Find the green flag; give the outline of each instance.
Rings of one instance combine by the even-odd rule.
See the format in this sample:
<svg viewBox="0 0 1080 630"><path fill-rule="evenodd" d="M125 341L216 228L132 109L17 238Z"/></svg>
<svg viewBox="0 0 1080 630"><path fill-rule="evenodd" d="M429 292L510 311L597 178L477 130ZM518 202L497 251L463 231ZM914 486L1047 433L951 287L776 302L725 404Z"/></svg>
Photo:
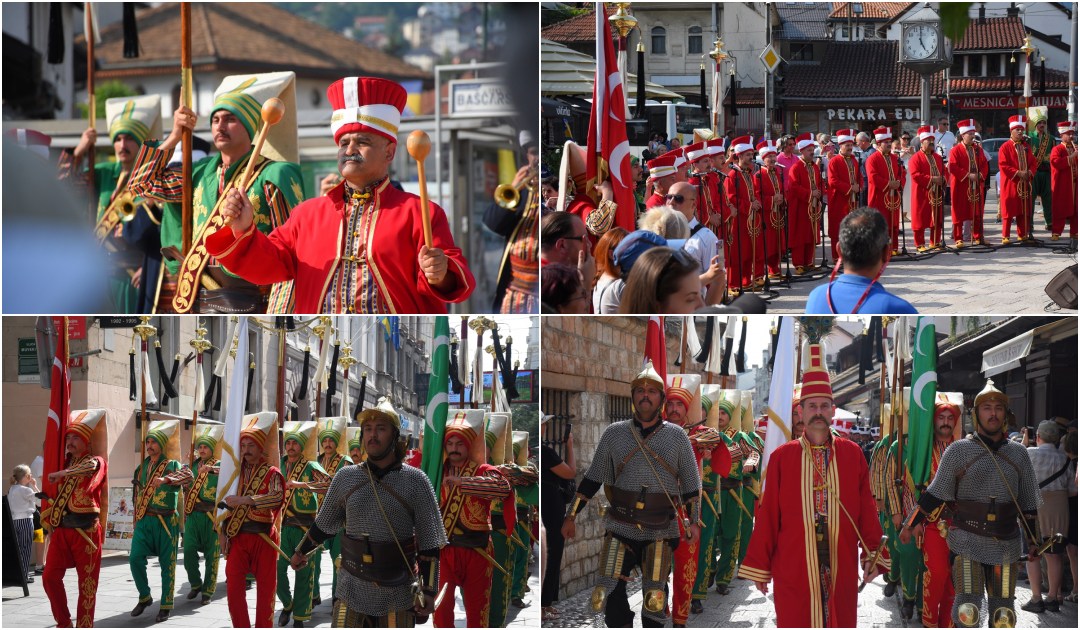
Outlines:
<svg viewBox="0 0 1080 630"><path fill-rule="evenodd" d="M435 320L434 335L431 357L431 369L426 407L425 427L422 448L422 468L429 478L438 497L440 492L443 456L443 439L448 412L449 372L449 325L447 316L437 316Z"/></svg>
<svg viewBox="0 0 1080 630"><path fill-rule="evenodd" d="M916 486L925 485L929 482L934 431L934 410L937 388L937 345L933 318L919 316L914 339L911 394L908 407L909 411L909 430L908 447L905 453L905 459L913 481Z"/></svg>

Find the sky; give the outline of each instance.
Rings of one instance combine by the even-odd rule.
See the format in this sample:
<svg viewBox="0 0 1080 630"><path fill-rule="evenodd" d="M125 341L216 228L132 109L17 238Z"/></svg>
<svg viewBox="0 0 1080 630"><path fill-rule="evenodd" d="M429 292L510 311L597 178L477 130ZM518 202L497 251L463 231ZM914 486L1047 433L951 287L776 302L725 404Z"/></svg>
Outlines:
<svg viewBox="0 0 1080 630"><path fill-rule="evenodd" d="M761 367L762 359L762 352L771 347L771 329L778 324L779 315L755 315L748 318L746 353L747 367ZM836 319L847 320L855 320L861 322L865 327L869 322L870 316L840 316ZM736 333L741 335L741 321Z"/></svg>

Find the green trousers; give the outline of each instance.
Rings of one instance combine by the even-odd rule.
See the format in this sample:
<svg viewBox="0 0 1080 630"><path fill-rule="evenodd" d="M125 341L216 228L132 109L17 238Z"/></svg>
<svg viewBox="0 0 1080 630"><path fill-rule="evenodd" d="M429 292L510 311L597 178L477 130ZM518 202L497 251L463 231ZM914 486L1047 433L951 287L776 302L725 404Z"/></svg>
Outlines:
<svg viewBox="0 0 1080 630"><path fill-rule="evenodd" d="M716 552L718 556L716 575L716 583L720 585L727 585L733 579L739 559L742 533L742 521L745 517L739 504L728 490L720 489L720 516L717 537L718 542ZM734 492L741 492L737 487Z"/></svg>
<svg viewBox="0 0 1080 630"><path fill-rule="evenodd" d="M305 567L295 573L295 591L289 584L288 573L292 570L289 561L279 556L277 567L277 596L282 603L285 611L290 611L294 619L298 621L308 621L311 617L313 584L315 575L315 569L312 563L308 563ZM306 533L303 528L285 525L282 529L280 547L284 550L293 550L300 544Z"/></svg>
<svg viewBox="0 0 1080 630"><path fill-rule="evenodd" d="M916 601L916 611L921 610L922 588L921 581L924 563L922 552L917 546L914 538L907 544L896 542L896 554L892 556L891 565L895 566L899 565L899 576L904 598L911 601Z"/></svg>
<svg viewBox="0 0 1080 630"><path fill-rule="evenodd" d="M753 517L755 513L757 496L753 493L749 487L744 486L741 490L741 496L743 504L749 512L749 517L740 507L739 511L742 517L741 524L740 546L738 558L740 565L745 557L753 528L754 521Z"/></svg>
<svg viewBox="0 0 1080 630"><path fill-rule="evenodd" d="M147 514L137 522L134 529L129 559L129 567L138 592L140 602L152 601L151 589L147 577L147 557L158 556L162 585L161 609L169 610L173 607L178 539L179 517L175 512L170 517L162 517L152 514Z"/></svg>
<svg viewBox="0 0 1080 630"><path fill-rule="evenodd" d="M523 598L528 586L528 570L531 548L531 538L529 534L529 522L518 520L515 530L518 538L524 543L525 547L512 542L514 557L513 580L511 592L511 600Z"/></svg>
<svg viewBox="0 0 1080 630"><path fill-rule="evenodd" d="M213 522L209 514L205 512L194 511L185 519L184 548L184 566L192 589L199 588L204 595L212 596L216 589L217 578L220 555L218 535L214 528ZM199 556L201 552L205 562L205 582L200 573L200 565Z"/></svg>
<svg viewBox="0 0 1080 630"><path fill-rule="evenodd" d="M717 545L716 534L719 527L718 516L703 498L701 539L702 543L699 547L698 570L694 585L692 598L696 600L703 600L707 597L709 578L716 572L716 553ZM715 489L707 492L714 508L718 505Z"/></svg>
<svg viewBox="0 0 1080 630"><path fill-rule="evenodd" d="M510 596L513 571L513 549L514 543L503 533L493 527L497 526L503 526L503 514L492 514L493 528L491 533L495 561L510 573L510 577L497 569L492 572L492 581L490 598L489 627L504 627Z"/></svg>
<svg viewBox="0 0 1080 630"><path fill-rule="evenodd" d="M1032 197L1031 202L1034 203L1035 198L1041 199L1043 216L1047 229L1051 229L1052 212L1051 174L1049 170L1045 171L1036 171L1032 184Z"/></svg>
<svg viewBox="0 0 1080 630"><path fill-rule="evenodd" d="M898 537L897 532L892 522L891 517L882 512L879 516L883 532L887 537L887 545L890 558L896 558ZM887 575L888 582L898 583L900 580L900 562L891 560L890 569Z"/></svg>

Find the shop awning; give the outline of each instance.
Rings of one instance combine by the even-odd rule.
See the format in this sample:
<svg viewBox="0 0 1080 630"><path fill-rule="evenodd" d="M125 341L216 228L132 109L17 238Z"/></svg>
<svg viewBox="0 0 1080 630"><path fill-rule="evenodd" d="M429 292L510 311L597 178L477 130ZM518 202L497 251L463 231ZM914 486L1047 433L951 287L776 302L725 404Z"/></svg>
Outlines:
<svg viewBox="0 0 1080 630"><path fill-rule="evenodd" d="M596 60L592 57L550 40L541 39L541 94L547 96L575 95L592 97ZM646 93L648 98L673 99L683 99L681 95L666 89L658 84L646 80ZM628 92L636 91L636 74L627 73Z"/></svg>
<svg viewBox="0 0 1080 630"><path fill-rule="evenodd" d="M1075 320L1069 318L1032 329L998 345L984 351L981 370L987 378L1022 366L1022 362L1030 353L1035 340L1051 343L1063 339L1077 336L1077 326Z"/></svg>

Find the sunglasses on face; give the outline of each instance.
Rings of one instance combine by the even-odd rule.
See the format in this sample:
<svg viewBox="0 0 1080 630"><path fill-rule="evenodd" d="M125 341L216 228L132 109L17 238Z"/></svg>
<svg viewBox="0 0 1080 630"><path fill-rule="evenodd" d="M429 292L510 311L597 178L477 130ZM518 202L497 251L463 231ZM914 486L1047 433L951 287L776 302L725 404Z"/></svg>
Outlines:
<svg viewBox="0 0 1080 630"><path fill-rule="evenodd" d="M685 201L685 197L680 194L669 194L665 195L665 199L669 201L673 201L680 204Z"/></svg>

